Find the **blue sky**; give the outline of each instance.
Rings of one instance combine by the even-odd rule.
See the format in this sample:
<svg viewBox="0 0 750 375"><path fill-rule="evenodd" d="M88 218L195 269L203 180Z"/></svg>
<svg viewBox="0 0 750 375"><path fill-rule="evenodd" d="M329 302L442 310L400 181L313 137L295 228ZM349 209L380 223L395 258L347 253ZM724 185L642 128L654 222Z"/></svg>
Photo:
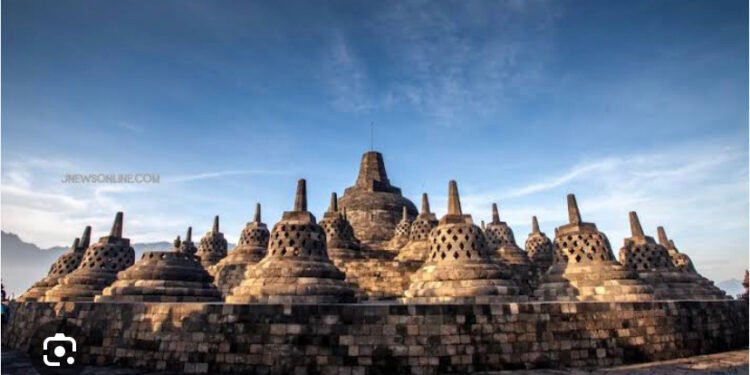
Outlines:
<svg viewBox="0 0 750 375"><path fill-rule="evenodd" d="M478 221L489 217L491 201L500 203L501 217L511 223L522 243L535 213L547 234L565 221L565 193L576 192L584 220L596 222L618 250L628 232L627 211L637 210L648 234L663 224L681 249L693 257L700 271L717 280L741 276L748 263L748 4L742 1L502 1L446 2L148 1L3 1L2 5L2 228L42 246L67 244L89 223L97 237L105 233L117 209L126 211L125 233L136 242L169 240L192 224L199 234L210 228L212 215L221 214L223 232L235 241L258 200L264 205L264 221L273 224L292 204L295 179L307 177L311 211L324 212L331 191L341 192L354 182L360 155L369 148L369 123L375 122L375 148L383 152L392 182L415 202L423 190L430 194L435 212L444 213L448 179L457 179L465 208ZM160 185L61 184L65 173L143 173L160 173Z"/></svg>

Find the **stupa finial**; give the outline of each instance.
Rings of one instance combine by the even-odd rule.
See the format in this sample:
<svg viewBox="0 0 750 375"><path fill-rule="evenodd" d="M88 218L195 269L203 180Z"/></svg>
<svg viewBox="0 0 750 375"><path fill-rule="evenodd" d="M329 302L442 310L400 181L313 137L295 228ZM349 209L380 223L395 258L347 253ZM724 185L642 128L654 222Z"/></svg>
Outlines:
<svg viewBox="0 0 750 375"><path fill-rule="evenodd" d="M79 247L80 242L80 238L75 238L74 240L71 248L74 250L77 250Z"/></svg>
<svg viewBox="0 0 750 375"><path fill-rule="evenodd" d="M492 206L492 224L500 224L499 213L498 207L496 203L493 203Z"/></svg>
<svg viewBox="0 0 750 375"><path fill-rule="evenodd" d="M567 198L569 221L570 224L579 224L582 222L580 212L577 203L576 198L574 194L567 194Z"/></svg>
<svg viewBox="0 0 750 375"><path fill-rule="evenodd" d="M122 237L123 229L123 212L117 212L113 225L111 229L110 236L116 238L120 238Z"/></svg>
<svg viewBox="0 0 750 375"><path fill-rule="evenodd" d="M665 247L669 248L670 244L670 242L666 234L665 230L663 226L658 226L657 229L658 240L659 244Z"/></svg>
<svg viewBox="0 0 750 375"><path fill-rule="evenodd" d="M408 211L406 206L402 206L402 221L408 221Z"/></svg>
<svg viewBox="0 0 750 375"><path fill-rule="evenodd" d="M631 232L631 236L634 237L645 237L642 227L636 212L635 211L631 211L630 213L629 211L629 219Z"/></svg>
<svg viewBox="0 0 750 375"><path fill-rule="evenodd" d="M298 181L295 199L294 211L307 211L307 204L306 183L306 179L299 179Z"/></svg>
<svg viewBox="0 0 750 375"><path fill-rule="evenodd" d="M422 196L422 203L421 212L422 214L426 214L430 213L430 209L428 197L427 193L423 193Z"/></svg>
<svg viewBox="0 0 750 375"><path fill-rule="evenodd" d="M256 203L254 218L253 222L260 223L261 221L261 205L260 203Z"/></svg>
<svg viewBox="0 0 750 375"><path fill-rule="evenodd" d="M456 180L449 180L448 203L448 210L447 215L462 215L461 205Z"/></svg>
<svg viewBox="0 0 750 375"><path fill-rule="evenodd" d="M537 217L536 216L532 216L532 233L540 233L540 230Z"/></svg>
<svg viewBox="0 0 750 375"><path fill-rule="evenodd" d="M175 249L179 249L181 245L181 240L179 234L173 242L173 245Z"/></svg>
<svg viewBox="0 0 750 375"><path fill-rule="evenodd" d="M90 244L91 234L91 228L90 226L86 226L80 241L79 246L84 249L88 248Z"/></svg>
<svg viewBox="0 0 750 375"><path fill-rule="evenodd" d="M338 203L337 194L336 192L332 192L331 194L329 208L328 207L328 212L338 212Z"/></svg>
<svg viewBox="0 0 750 375"><path fill-rule="evenodd" d="M188 227L186 237L186 242L192 242L192 227Z"/></svg>
<svg viewBox="0 0 750 375"><path fill-rule="evenodd" d="M213 221L212 232L217 233L219 232L219 217L220 216L216 215Z"/></svg>

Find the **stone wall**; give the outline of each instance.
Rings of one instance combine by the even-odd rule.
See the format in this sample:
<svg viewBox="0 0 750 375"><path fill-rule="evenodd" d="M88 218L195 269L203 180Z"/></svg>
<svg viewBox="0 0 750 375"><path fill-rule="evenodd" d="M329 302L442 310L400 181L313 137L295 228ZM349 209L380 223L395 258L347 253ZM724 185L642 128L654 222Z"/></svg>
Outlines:
<svg viewBox="0 0 750 375"><path fill-rule="evenodd" d="M740 301L677 301L671 302L597 303L534 303L479 305L420 305L378 304L302 305L239 305L188 303L181 304L35 303L13 304L11 321L3 333L3 346L25 350L35 327L53 320L66 319L80 326L89 336L82 346L86 363L114 364L159 370L206 373L243 371L262 374L385 374L403 373L427 374L541 367L592 367L660 360L746 347L748 343L748 305Z"/></svg>

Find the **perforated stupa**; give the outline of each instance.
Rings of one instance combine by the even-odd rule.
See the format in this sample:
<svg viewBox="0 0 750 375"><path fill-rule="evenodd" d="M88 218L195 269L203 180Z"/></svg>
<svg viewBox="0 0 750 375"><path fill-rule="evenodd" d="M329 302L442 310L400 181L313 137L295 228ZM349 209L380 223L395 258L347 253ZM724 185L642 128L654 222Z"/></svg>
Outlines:
<svg viewBox="0 0 750 375"><path fill-rule="evenodd" d="M546 272L552 264L554 259L554 247L552 241L547 237L545 233L541 232L539 226L538 221L536 216L532 216L532 230L529 234L525 243L525 247L528 257L541 273Z"/></svg>
<svg viewBox="0 0 750 375"><path fill-rule="evenodd" d="M335 192L331 194L329 207L318 224L325 230L328 254L331 259L337 261L342 261L355 258L362 258L359 241L355 238L355 234L351 225L347 219L338 208L338 200Z"/></svg>
<svg viewBox="0 0 750 375"><path fill-rule="evenodd" d="M259 262L265 255L267 250L270 234L266 224L261 221L261 207L260 203L256 203L254 217L252 221L248 222L242 231L237 245L227 256L216 264L213 269L214 271L215 283L224 295L229 294L234 287L238 286L243 279L246 272L249 267Z"/></svg>
<svg viewBox="0 0 750 375"><path fill-rule="evenodd" d="M427 241L431 230L437 226L438 222L434 213L430 212L430 208L427 193L423 193L422 198L422 203L421 212L411 224L409 231L409 240L400 250L396 260L404 262L423 262L426 260L430 250L430 245Z"/></svg>
<svg viewBox="0 0 750 375"><path fill-rule="evenodd" d="M513 231L507 223L500 220L497 204L492 203L492 221L485 226L484 233L487 240L487 245L493 258L497 261L508 265L513 273L513 277L516 282L522 289L525 294L530 294L536 285L537 277L536 269L532 264L526 253L516 243Z"/></svg>
<svg viewBox="0 0 750 375"><path fill-rule="evenodd" d="M680 252L676 247L673 241L668 239L664 227L660 226L657 229L659 244L667 249L673 263L677 268L678 270L688 272L697 273L697 272L690 257L686 254Z"/></svg>
<svg viewBox="0 0 750 375"><path fill-rule="evenodd" d="M439 225L429 233L430 254L424 264L412 277L412 282L405 294L404 302L421 303L494 301L518 300L519 289L511 279L509 269L492 261L489 249L481 229L473 223L471 216L462 213L457 185L455 181L449 181L448 213L440 220Z"/></svg>
<svg viewBox="0 0 750 375"><path fill-rule="evenodd" d="M270 303L332 303L352 301L354 297L354 289L345 282L345 274L334 265L328 256L324 229L316 223L316 219L307 209L306 180L299 180L293 211L285 212L281 220L272 229L267 256L255 266L249 269L243 281L226 299L229 303L265 302Z"/></svg>
<svg viewBox="0 0 750 375"><path fill-rule="evenodd" d="M51 267L47 275L42 279L33 284L31 288L16 299L20 301L40 301L48 290L58 284L58 280L78 268L83 258L84 254L90 243L91 226L87 226L84 230L83 234L81 238L76 238L69 250L60 256Z"/></svg>
<svg viewBox="0 0 750 375"><path fill-rule="evenodd" d="M93 301L94 297L117 278L117 273L133 265L135 254L128 238L123 238L123 213L118 211L109 235L101 238L87 249L79 266L76 270L59 279L59 284L45 292L44 302L60 301Z"/></svg>
<svg viewBox="0 0 750 375"><path fill-rule="evenodd" d="M409 234L412 222L408 214L407 206L402 208L402 218L395 228L393 236L386 246L386 249L392 251L398 251L408 243L409 239Z"/></svg>
<svg viewBox="0 0 750 375"><path fill-rule="evenodd" d="M181 238L177 237L171 251L150 251L144 252L140 260L132 266L118 273L116 281L95 298L95 302L217 302L222 300L221 294L212 282L213 278L209 274L202 266L196 256L181 252Z"/></svg>
<svg viewBox="0 0 750 375"><path fill-rule="evenodd" d="M541 300L576 301L645 301L654 299L653 289L638 277L635 272L625 268L616 261L606 235L598 230L595 224L582 222L574 194L569 194L567 198L569 223L557 228L554 244L555 248L553 264L544 276L535 294Z"/></svg>
<svg viewBox="0 0 750 375"><path fill-rule="evenodd" d="M228 250L228 243L219 227L219 216L217 215L214 219L212 229L205 234L201 239L196 254L200 259L201 264L205 267L208 268L216 264L225 257L227 256Z"/></svg>
<svg viewBox="0 0 750 375"><path fill-rule="evenodd" d="M348 219L353 227L356 237L365 245L375 248L379 248L392 238L394 228L401 219L402 207L406 206L409 214L412 218L417 215L417 210L414 204L408 199L402 196L400 188L393 186L388 178L381 153L374 151L370 151L363 154L357 179L354 185L345 189L343 196L339 199L339 206L342 210L346 209Z"/></svg>

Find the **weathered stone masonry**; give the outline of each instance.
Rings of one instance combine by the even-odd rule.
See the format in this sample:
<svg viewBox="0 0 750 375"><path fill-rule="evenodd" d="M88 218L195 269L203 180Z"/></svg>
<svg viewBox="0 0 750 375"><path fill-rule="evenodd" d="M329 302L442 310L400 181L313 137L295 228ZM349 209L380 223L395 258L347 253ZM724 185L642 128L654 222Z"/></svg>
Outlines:
<svg viewBox="0 0 750 375"><path fill-rule="evenodd" d="M129 303L121 304L83 303L24 303L14 305L15 316L5 333L3 345L24 350L35 327L56 319L68 319L82 328L90 337L82 346L87 363L117 364L147 369L204 373L243 371L264 374L383 374L402 373L427 374L541 367L591 367L667 359L744 347L748 344L748 312L746 303L741 301L663 301L659 302L565 302L458 305L344 304L322 305L237 305L202 303L160 304Z"/></svg>

